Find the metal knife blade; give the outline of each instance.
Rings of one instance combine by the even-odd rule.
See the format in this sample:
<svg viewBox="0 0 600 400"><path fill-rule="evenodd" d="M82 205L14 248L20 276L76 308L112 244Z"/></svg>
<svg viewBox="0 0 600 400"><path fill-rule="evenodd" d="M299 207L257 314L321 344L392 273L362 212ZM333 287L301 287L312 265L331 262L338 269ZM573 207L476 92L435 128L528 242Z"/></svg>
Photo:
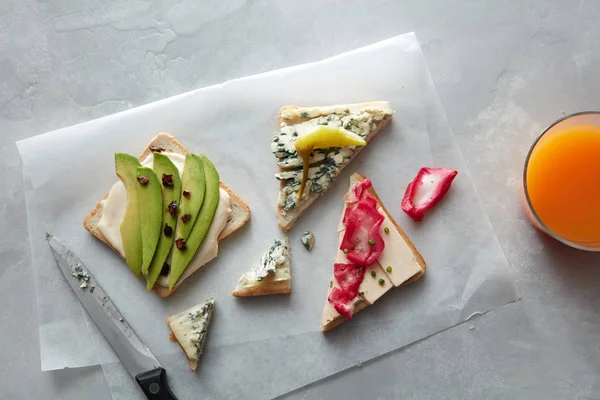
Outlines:
<svg viewBox="0 0 600 400"><path fill-rule="evenodd" d="M47 234L47 239L53 255L61 272L80 301L122 362L126 369L140 387L149 400L177 400L168 385L166 370L160 366L158 361L123 318L118 310L98 283L85 267L80 259L76 256L53 235Z"/></svg>
<svg viewBox="0 0 600 400"><path fill-rule="evenodd" d="M47 239L54 257L60 270L77 297L109 343L127 370L134 378L140 374L160 367L160 363L143 342L139 338L98 283L77 256L76 256L53 235L48 234Z"/></svg>

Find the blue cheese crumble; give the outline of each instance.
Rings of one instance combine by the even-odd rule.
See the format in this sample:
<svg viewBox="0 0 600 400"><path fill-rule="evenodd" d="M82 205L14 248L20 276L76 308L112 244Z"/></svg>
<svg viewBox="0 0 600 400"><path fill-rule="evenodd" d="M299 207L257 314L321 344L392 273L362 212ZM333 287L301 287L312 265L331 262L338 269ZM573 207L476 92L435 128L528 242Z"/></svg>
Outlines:
<svg viewBox="0 0 600 400"><path fill-rule="evenodd" d="M88 288L88 283L90 280L90 275L84 270L82 266L78 264L79 265L73 266L71 267L72 271L72 276L82 282L80 286L81 289L85 289ZM90 292L94 292L95 286L90 287Z"/></svg>
<svg viewBox="0 0 600 400"><path fill-rule="evenodd" d="M301 237L301 241L304 247L310 252L311 252L314 245L315 238L313 233L309 231L303 233Z"/></svg>

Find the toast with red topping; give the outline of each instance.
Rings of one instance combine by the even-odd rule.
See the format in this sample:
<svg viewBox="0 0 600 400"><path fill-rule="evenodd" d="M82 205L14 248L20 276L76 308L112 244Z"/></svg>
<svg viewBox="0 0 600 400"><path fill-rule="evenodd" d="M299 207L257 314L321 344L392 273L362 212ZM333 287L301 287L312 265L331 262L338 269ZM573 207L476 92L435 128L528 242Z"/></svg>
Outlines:
<svg viewBox="0 0 600 400"><path fill-rule="evenodd" d="M384 206L369 180L356 172L350 179L350 188L344 199L346 205L338 229L339 236L337 252L334 265L334 275L329 283L328 294L322 316L321 331L329 331L373 303L387 292L395 287L406 285L418 280L426 272L426 262L403 230L397 225Z"/></svg>

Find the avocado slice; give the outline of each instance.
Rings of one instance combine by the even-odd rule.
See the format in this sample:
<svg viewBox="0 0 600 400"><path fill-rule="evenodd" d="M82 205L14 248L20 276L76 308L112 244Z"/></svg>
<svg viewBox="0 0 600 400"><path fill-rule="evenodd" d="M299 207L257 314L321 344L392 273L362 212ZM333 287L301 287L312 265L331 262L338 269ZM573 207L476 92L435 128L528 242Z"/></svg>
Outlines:
<svg viewBox="0 0 600 400"><path fill-rule="evenodd" d="M115 153L115 161L116 173L125 185L127 193L127 206L125 215L120 227L120 231L122 239L125 259L127 264L131 270L138 278L141 277L142 261L142 243L140 217L140 209L138 193L137 168L142 166L136 157L123 153Z"/></svg>
<svg viewBox="0 0 600 400"><path fill-rule="evenodd" d="M160 235L162 220L162 196L161 185L156 175L151 168L143 167L137 167L137 176L138 186L137 186L140 209L140 227L142 242L142 266L141 270L142 274L146 275L156 250Z"/></svg>
<svg viewBox="0 0 600 400"><path fill-rule="evenodd" d="M153 169L156 176L162 180L163 175L167 176L172 175L172 186L168 186L162 185L162 219L157 248L147 273L147 291L151 290L159 276L166 260L171 250L175 236L175 230L177 223L177 216L172 216L169 211L168 205L175 200L175 204L179 204L180 199L181 185L178 169L167 156L155 151Z"/></svg>
<svg viewBox="0 0 600 400"><path fill-rule="evenodd" d="M181 238L187 240L203 203L205 194L205 173L203 163L199 156L189 153L186 155L181 182L182 196L181 198L177 231L177 238Z"/></svg>
<svg viewBox="0 0 600 400"><path fill-rule="evenodd" d="M204 155L200 155L204 168L206 183L206 188L204 200L200 211L188 238L181 247L177 245L180 238L176 238L176 244L173 248L171 267L170 274L169 290L172 290L175 284L186 268L204 239L213 219L220 197L220 180L218 172L212 162Z"/></svg>

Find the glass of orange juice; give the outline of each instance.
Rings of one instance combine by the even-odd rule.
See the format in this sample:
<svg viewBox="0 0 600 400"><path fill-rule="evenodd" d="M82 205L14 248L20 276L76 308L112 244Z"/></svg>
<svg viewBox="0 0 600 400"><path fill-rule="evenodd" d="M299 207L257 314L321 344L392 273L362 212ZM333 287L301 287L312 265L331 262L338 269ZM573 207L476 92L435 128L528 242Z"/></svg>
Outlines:
<svg viewBox="0 0 600 400"><path fill-rule="evenodd" d="M524 211L534 226L558 240L574 248L593 251L600 251L600 112L580 112L560 119L545 129L532 146L525 161L521 198Z"/></svg>

